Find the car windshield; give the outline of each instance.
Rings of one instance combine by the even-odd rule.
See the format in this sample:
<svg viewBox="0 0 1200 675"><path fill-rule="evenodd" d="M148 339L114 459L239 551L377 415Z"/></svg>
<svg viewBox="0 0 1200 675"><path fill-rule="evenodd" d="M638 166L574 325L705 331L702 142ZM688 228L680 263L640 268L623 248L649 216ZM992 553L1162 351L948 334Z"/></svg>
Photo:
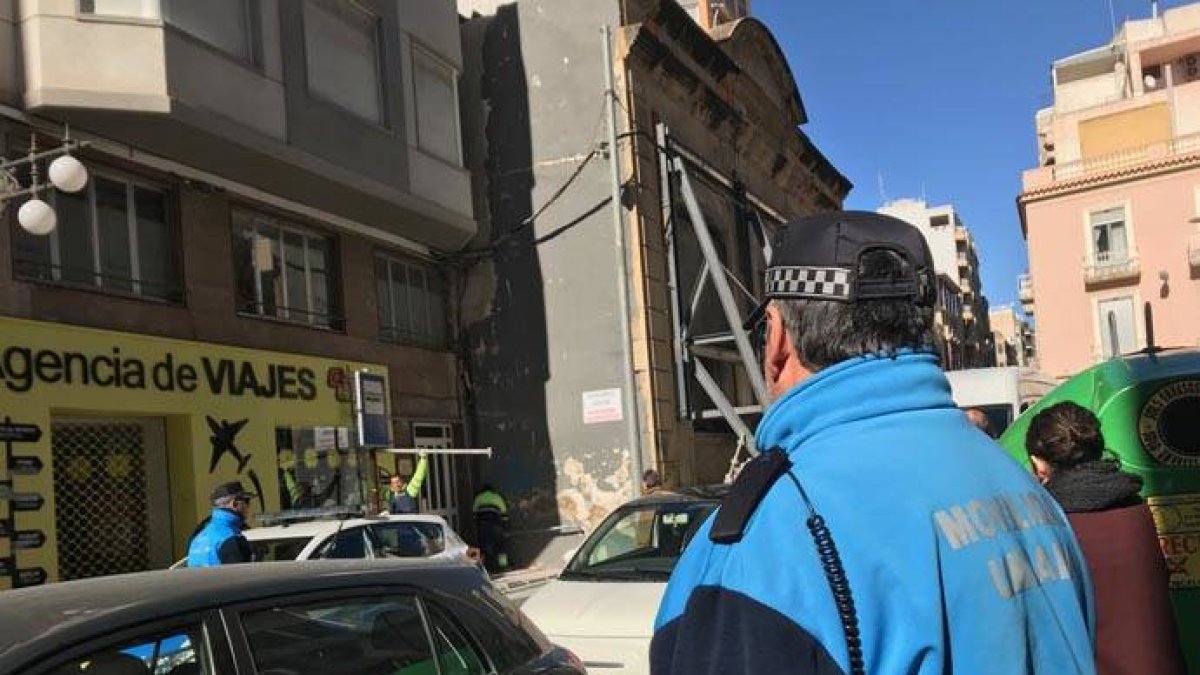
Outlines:
<svg viewBox="0 0 1200 675"><path fill-rule="evenodd" d="M252 540L249 542L254 555L254 561L291 561L296 559L310 541L312 537L291 537L281 538Z"/></svg>
<svg viewBox="0 0 1200 675"><path fill-rule="evenodd" d="M562 574L562 578L572 580L663 581L668 579L686 544L699 526L717 506L713 501L644 503L625 507L610 515L588 539Z"/></svg>

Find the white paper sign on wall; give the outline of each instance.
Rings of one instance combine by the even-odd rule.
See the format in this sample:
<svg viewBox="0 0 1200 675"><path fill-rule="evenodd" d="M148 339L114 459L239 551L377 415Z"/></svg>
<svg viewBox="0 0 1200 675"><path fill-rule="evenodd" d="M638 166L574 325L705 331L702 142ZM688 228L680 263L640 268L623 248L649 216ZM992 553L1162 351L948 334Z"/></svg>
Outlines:
<svg viewBox="0 0 1200 675"><path fill-rule="evenodd" d="M583 424L593 424L623 421L622 393L620 388L607 389L582 392Z"/></svg>

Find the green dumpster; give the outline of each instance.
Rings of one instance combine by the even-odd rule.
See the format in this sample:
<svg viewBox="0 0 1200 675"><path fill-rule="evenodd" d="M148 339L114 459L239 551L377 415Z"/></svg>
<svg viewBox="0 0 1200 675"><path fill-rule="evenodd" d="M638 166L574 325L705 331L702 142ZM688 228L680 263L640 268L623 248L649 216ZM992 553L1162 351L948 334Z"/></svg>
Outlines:
<svg viewBox="0 0 1200 675"><path fill-rule="evenodd" d="M1140 475L1144 481L1142 493L1152 510L1169 571L1173 602L1190 673L1200 673L1200 572L1200 349L1171 349L1116 358L1087 369L1058 386L1020 416L1002 435L1000 442L1012 456L1028 466L1024 440L1032 416L1048 406L1068 400L1093 410L1099 418L1108 448L1119 457L1124 470Z"/></svg>

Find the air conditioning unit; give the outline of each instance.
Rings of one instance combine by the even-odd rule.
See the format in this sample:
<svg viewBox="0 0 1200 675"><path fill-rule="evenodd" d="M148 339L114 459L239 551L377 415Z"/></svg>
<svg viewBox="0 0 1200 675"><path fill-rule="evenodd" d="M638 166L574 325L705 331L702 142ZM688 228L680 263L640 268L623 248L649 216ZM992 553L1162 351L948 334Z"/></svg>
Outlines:
<svg viewBox="0 0 1200 675"><path fill-rule="evenodd" d="M1167 85L1163 76L1163 70L1161 65L1153 65L1143 68L1143 79L1144 91L1150 92L1162 89Z"/></svg>

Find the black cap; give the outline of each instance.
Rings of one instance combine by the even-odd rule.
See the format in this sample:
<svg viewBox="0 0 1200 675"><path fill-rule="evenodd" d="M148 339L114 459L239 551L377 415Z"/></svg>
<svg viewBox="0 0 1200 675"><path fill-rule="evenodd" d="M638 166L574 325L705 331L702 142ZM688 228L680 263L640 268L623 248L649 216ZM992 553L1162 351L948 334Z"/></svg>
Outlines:
<svg viewBox="0 0 1200 675"><path fill-rule="evenodd" d="M253 493L247 492L239 481L232 481L216 486L211 495L212 501L228 497L238 497L246 499L250 499L258 496Z"/></svg>
<svg viewBox="0 0 1200 675"><path fill-rule="evenodd" d="M746 326L756 324L771 299L807 299L851 303L864 300L885 299L911 300L915 304L932 307L937 297L933 260L925 238L917 228L897 218L872 212L847 211L826 213L793 220L782 228L773 246L772 257L766 273L765 300L750 316ZM882 250L890 251L905 261L902 272L885 278L862 276L864 254Z"/></svg>

